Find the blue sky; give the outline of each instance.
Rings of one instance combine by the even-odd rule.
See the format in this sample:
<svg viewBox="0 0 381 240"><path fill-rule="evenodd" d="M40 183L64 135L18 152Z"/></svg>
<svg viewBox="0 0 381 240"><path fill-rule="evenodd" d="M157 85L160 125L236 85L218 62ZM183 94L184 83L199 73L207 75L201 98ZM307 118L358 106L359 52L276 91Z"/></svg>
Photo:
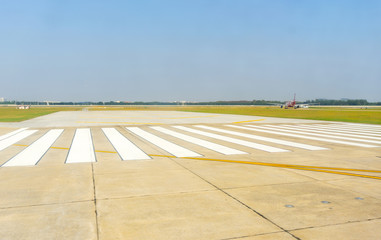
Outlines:
<svg viewBox="0 0 381 240"><path fill-rule="evenodd" d="M285 0L281 1L249 0L199 0L79 1L36 1L1 1L0 14L0 97L17 100L102 101L114 100L137 101L174 101L178 100L197 101L265 99L270 100L290 100L295 92L300 100L320 98L360 98L372 101L381 101L381 1L320 1Z"/></svg>

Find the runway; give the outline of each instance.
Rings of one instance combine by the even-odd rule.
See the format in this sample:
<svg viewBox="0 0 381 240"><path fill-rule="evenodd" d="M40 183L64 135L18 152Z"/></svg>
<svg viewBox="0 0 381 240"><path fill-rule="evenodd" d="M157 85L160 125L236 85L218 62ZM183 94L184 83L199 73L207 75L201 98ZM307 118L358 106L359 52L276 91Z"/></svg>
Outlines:
<svg viewBox="0 0 381 240"><path fill-rule="evenodd" d="M224 114L195 113L193 112L167 111L135 111L131 110L129 111L66 111L58 112L17 123L0 123L0 127L16 127L14 128L30 127L43 128L52 127L56 128L61 127L82 127L105 126L145 125L180 124L192 124L201 123L205 124L224 123L293 123L297 122L304 123L325 123L321 121L309 120L292 120L284 118L278 118L255 116L251 116Z"/></svg>
<svg viewBox="0 0 381 240"><path fill-rule="evenodd" d="M41 124L61 114L54 114L32 121L0 127L0 239L11 239L50 239L54 238L81 239L319 239L320 235L351 239L369 239L380 235L381 217L381 126L373 125L256 117L231 115L199 114L157 112L143 117L145 112L133 113L83 112L60 122ZM103 123L121 116L123 122L129 122L135 116L135 124L121 124ZM90 121L95 116L91 124L77 123L78 118ZM24 225L21 230L14 227L16 223ZM102 114L107 121L99 122Z"/></svg>
<svg viewBox="0 0 381 240"><path fill-rule="evenodd" d="M203 125L196 125L184 126L178 125L162 127L157 126L139 127L119 127L120 131L115 128L77 128L71 138L71 144L69 148L57 146L58 149L69 150L66 160L54 158L54 162L70 163L87 162L96 162L93 142L92 131L103 131L104 135L96 135L101 138L95 142L104 142L108 140L114 149L108 153L118 153L122 160L145 160L150 159L149 154L142 151L132 139L131 134L139 138L155 149L150 152L164 151L164 155L171 157L191 157L208 156L207 148L215 153L213 154L230 155L243 154L247 155L256 154L256 150L272 153L281 152L293 152L303 149L312 151L325 150L331 150L323 142L335 143L339 146L354 146L362 148L374 148L381 147L381 135L377 137L366 135L366 132L352 132L348 129L344 135L349 137L342 137L343 133L337 133L331 129L350 126L346 124L327 124L320 128L317 124L303 125L265 125L261 126L251 125L237 125L221 125L214 127ZM14 148L25 146L23 150L4 163L1 167L12 166L34 166L40 161L48 150L57 140L65 130L61 129L41 130L27 130L25 127L0 136L0 145L3 150L15 144ZM44 132L43 136L34 141L29 140L39 132ZM299 139L297 140L281 140L278 135ZM303 143L306 138L315 141L312 145ZM199 153L188 149L198 144ZM274 135L270 137L259 136L258 132ZM103 145L97 145L98 152L103 152ZM16 143L23 141L29 144L24 145ZM73 132L74 128L65 131ZM345 139L339 141L333 139ZM246 147L243 152L242 146ZM205 137L209 140L201 139ZM247 152L247 148L252 149Z"/></svg>

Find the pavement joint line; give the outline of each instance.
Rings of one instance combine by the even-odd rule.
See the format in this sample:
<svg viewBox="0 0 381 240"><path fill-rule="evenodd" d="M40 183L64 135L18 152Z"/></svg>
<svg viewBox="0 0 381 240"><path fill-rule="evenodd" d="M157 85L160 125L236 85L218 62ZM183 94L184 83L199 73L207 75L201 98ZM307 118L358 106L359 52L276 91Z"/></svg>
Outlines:
<svg viewBox="0 0 381 240"><path fill-rule="evenodd" d="M74 201L66 202L48 203L38 204L26 205L14 206L4 207L0 207L0 210L12 209L21 208L35 207L44 206L50 206L66 204L84 203L85 202L93 202L93 200L89 199L91 200L84 200Z"/></svg>
<svg viewBox="0 0 381 240"><path fill-rule="evenodd" d="M298 240L302 240L301 239L297 237L271 220L269 219L265 216L249 206L238 199L234 197L216 185L210 182L191 170L184 166L178 162L172 159L174 162L199 178L212 186L224 194L237 202L250 210L267 221L293 237Z"/></svg>
<svg viewBox="0 0 381 240"><path fill-rule="evenodd" d="M186 191L175 192L165 193L160 193L150 194L140 195L121 197L117 197L101 198L96 199L99 201L115 200L128 199L144 198L147 197L165 196L169 196L181 194L190 194L208 192L216 192L219 190L215 189L207 189L209 190L204 190Z"/></svg>
<svg viewBox="0 0 381 240"><path fill-rule="evenodd" d="M335 226L348 224L355 223L366 222L370 221L379 220L381 219L381 217L376 217L378 218L374 218L359 220L354 220L345 222L330 224L315 226L305 227L301 228L291 229L288 231L295 231L308 229L321 228L331 226Z"/></svg>
<svg viewBox="0 0 381 240"><path fill-rule="evenodd" d="M266 184L256 185L251 185L239 187L230 187L222 188L220 189L227 190L232 190L239 189L250 188L262 186L264 187L273 186L278 186L291 184L306 183L316 182L316 180L312 178L310 179L312 180L304 181L291 182L283 183ZM326 180L328 185L328 181L334 181L332 180ZM343 177L342 179L338 179L340 180L344 179ZM322 182L324 182L323 180Z"/></svg>
<svg viewBox="0 0 381 240"><path fill-rule="evenodd" d="M99 240L99 231L98 216L97 205L96 192L95 181L94 172L94 168L93 163L91 163L92 169L92 181L93 183L94 199L93 199L95 211L95 220L97 232L97 240Z"/></svg>
<svg viewBox="0 0 381 240"><path fill-rule="evenodd" d="M227 238L219 239L222 240L229 240L240 239L250 237L262 236L267 235L279 233L286 233L283 231L274 231L276 232L271 232L258 234L250 235L242 236Z"/></svg>
<svg viewBox="0 0 381 240"><path fill-rule="evenodd" d="M244 123L251 122L259 121L263 121L266 119L257 119L255 120L241 121L231 123L234 124Z"/></svg>

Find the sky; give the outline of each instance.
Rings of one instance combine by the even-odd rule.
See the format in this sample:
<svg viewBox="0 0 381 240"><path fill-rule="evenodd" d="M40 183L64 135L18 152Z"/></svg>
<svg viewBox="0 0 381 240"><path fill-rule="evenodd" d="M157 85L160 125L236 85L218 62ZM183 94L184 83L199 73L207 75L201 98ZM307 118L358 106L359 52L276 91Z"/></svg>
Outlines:
<svg viewBox="0 0 381 240"><path fill-rule="evenodd" d="M13 1L3 0L0 6L0 96L10 100L43 101L184 101L251 100L255 99L274 100L291 100L295 92L299 101L319 98L336 99L347 98L381 102L381 1L327 0L164 0L112 0L108 1L88 0L56 0Z"/></svg>

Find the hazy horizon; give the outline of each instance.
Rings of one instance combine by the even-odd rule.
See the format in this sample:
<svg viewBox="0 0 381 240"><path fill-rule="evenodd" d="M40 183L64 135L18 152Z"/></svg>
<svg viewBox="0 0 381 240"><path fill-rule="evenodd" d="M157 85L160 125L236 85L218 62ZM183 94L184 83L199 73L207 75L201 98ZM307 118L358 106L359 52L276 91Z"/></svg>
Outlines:
<svg viewBox="0 0 381 240"><path fill-rule="evenodd" d="M283 101L292 99L295 92L299 101L322 98L331 99L365 99L371 102L381 102L381 1L269 1L242 0L234 1L224 0L154 1L46 1L5 1L0 9L1 52L0 57L0 96L9 100L34 101L160 101L275 100Z"/></svg>

